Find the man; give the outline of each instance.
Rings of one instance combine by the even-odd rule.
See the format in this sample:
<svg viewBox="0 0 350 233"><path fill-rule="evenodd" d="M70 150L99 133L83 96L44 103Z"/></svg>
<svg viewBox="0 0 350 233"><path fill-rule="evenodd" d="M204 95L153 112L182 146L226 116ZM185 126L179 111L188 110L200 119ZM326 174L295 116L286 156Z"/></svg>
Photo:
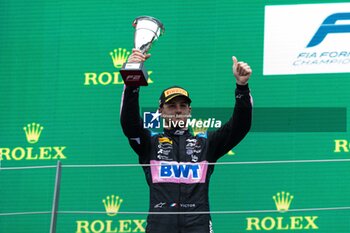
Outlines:
<svg viewBox="0 0 350 233"><path fill-rule="evenodd" d="M155 134L143 128L143 122L139 114L139 87L128 86L124 88L121 109L121 123L124 134L128 137L130 145L138 155L140 164L146 164L143 168L150 191L150 212L160 212L165 214L149 214L147 221L146 233L206 233L213 232L210 214L203 213L191 214L191 212L209 212L208 191L210 178L215 165L207 163L214 163L242 140L249 131L251 124L252 105L248 82L252 71L248 64L237 61L236 57L232 57L233 61L233 71L236 81L236 102L232 116L229 121L217 130L199 134L195 136L191 134L184 123L191 112L191 100L188 92L183 88L175 86L163 91L160 98L158 110L162 117L166 119L163 133ZM143 62L151 56L144 55L139 51L134 49L127 62ZM171 212L190 212L187 214L171 214Z"/></svg>

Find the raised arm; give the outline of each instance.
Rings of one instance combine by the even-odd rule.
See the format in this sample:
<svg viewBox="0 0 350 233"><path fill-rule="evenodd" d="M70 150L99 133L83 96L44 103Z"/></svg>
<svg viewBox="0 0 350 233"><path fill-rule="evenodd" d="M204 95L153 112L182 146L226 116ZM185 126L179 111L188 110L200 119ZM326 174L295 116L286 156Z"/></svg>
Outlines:
<svg viewBox="0 0 350 233"><path fill-rule="evenodd" d="M149 154L150 146L150 139L151 141L150 131L143 128L143 121L140 116L139 99L139 92L140 88L132 86L124 86L121 102L120 115L120 119L122 128L125 135L128 139L130 144L133 149L139 156L143 158ZM145 61L150 55L144 55L138 50L133 49L133 52L128 59L129 62L136 62Z"/></svg>
<svg viewBox="0 0 350 233"><path fill-rule="evenodd" d="M236 57L232 57L233 61L233 73L235 77L236 81L235 99L236 101L232 116L227 123L225 123L222 127L215 131L208 132L208 140L210 151L208 160L213 162L220 158L220 157L224 155L241 141L246 135L249 131L251 126L252 116L252 99L248 85L248 81L252 73L250 66L246 63L237 61Z"/></svg>

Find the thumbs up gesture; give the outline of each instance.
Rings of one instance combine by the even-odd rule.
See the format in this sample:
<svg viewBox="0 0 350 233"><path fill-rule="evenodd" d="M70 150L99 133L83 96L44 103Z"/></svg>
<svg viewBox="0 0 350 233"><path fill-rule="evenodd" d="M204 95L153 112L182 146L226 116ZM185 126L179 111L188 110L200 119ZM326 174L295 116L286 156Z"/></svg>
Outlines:
<svg viewBox="0 0 350 233"><path fill-rule="evenodd" d="M250 67L247 63L243 62L238 62L236 57L234 55L232 58L233 62L233 66L232 67L234 76L235 76L237 84L242 85L246 85L252 73L252 71Z"/></svg>

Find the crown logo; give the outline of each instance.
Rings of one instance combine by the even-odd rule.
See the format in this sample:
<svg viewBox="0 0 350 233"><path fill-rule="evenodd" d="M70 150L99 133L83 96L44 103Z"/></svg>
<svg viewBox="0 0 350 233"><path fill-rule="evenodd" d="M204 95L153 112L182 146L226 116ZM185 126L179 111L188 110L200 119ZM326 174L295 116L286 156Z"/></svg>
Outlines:
<svg viewBox="0 0 350 233"><path fill-rule="evenodd" d="M203 127L205 126L199 127L198 128L196 122L199 121L204 121L201 119L196 119L195 122L194 127L192 127L193 133L195 137L196 135L201 133L202 134L203 134L207 131L208 127Z"/></svg>
<svg viewBox="0 0 350 233"><path fill-rule="evenodd" d="M120 208L122 201L123 203L123 198L122 200L119 196L110 195L112 196L107 196L106 199L103 199L104 206L107 214L109 216L113 216L117 215L118 212Z"/></svg>
<svg viewBox="0 0 350 233"><path fill-rule="evenodd" d="M33 124L29 124L23 128L25 132L27 140L29 143L33 144L37 142L38 142L39 138L41 133L44 128L39 124L35 123L31 123Z"/></svg>
<svg viewBox="0 0 350 233"><path fill-rule="evenodd" d="M279 191L275 196L274 194L273 199L276 205L278 211L283 212L284 212L288 211L291 203L294 197L295 196L290 195L290 193L282 191L281 194Z"/></svg>
<svg viewBox="0 0 350 233"><path fill-rule="evenodd" d="M118 48L119 49L114 49L113 52L110 52L110 55L113 61L114 66L117 68L121 68L125 62L126 62L128 57L130 53L126 49Z"/></svg>

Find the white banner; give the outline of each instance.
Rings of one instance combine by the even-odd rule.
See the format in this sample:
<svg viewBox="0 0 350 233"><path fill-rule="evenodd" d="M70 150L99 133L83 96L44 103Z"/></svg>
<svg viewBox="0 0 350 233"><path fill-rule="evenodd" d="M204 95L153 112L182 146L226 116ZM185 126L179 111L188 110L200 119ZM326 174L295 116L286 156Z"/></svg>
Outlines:
<svg viewBox="0 0 350 233"><path fill-rule="evenodd" d="M281 5L265 6L264 52L264 66L263 75L270 75L298 74L315 73L337 73L350 72L350 3L336 3L332 4L311 4L289 5Z"/></svg>

